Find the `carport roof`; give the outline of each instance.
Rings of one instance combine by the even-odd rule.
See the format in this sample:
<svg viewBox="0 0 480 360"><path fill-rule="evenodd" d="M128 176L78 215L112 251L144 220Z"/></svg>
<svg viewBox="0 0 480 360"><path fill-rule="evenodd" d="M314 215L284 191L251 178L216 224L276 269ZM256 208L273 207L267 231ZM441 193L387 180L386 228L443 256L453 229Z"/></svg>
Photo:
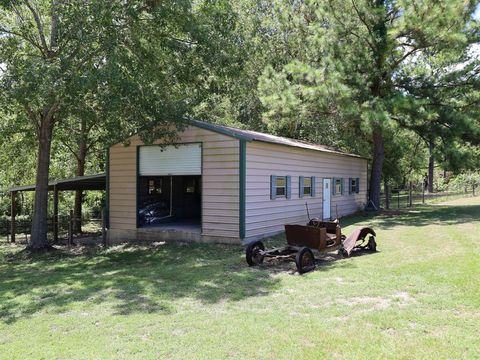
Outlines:
<svg viewBox="0 0 480 360"><path fill-rule="evenodd" d="M50 181L48 187L49 190L53 190L55 188L58 190L71 190L69 191L78 190L106 190L106 174L97 174L95 175L82 176L68 179L56 180ZM35 191L37 185L33 184L34 185L27 185L11 187L8 191L10 192L25 191Z"/></svg>

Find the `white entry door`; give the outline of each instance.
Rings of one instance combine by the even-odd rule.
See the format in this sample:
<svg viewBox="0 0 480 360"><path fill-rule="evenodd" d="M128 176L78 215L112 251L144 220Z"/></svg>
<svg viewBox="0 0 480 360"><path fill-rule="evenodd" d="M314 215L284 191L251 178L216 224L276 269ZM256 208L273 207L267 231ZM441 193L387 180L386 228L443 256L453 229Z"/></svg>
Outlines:
<svg viewBox="0 0 480 360"><path fill-rule="evenodd" d="M330 219L331 217L331 179L323 179L323 219Z"/></svg>

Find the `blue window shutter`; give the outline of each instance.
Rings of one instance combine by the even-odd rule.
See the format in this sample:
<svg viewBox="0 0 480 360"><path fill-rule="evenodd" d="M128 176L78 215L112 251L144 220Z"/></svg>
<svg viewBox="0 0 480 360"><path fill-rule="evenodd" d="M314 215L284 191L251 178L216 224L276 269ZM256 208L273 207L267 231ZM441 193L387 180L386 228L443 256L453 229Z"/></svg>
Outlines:
<svg viewBox="0 0 480 360"><path fill-rule="evenodd" d="M348 184L349 190L349 194L352 194L352 189L353 191L352 187L353 183L352 185L352 180L354 179L350 178L349 179L348 183L349 185Z"/></svg>
<svg viewBox="0 0 480 360"><path fill-rule="evenodd" d="M313 175L313 177L311 177L311 196L314 197L315 197L316 192L316 188L315 183L316 179Z"/></svg>
<svg viewBox="0 0 480 360"><path fill-rule="evenodd" d="M303 176L299 176L299 197L302 198L303 198L304 194L304 178Z"/></svg>
<svg viewBox="0 0 480 360"><path fill-rule="evenodd" d="M359 180L361 179L357 177L356 180L356 193L359 193L359 189L360 185Z"/></svg>
<svg viewBox="0 0 480 360"><path fill-rule="evenodd" d="M332 178L332 184L334 184L330 187L332 187L332 194L335 195L336 195L336 178Z"/></svg>
<svg viewBox="0 0 480 360"><path fill-rule="evenodd" d="M276 198L276 178L278 178L274 175L271 175L271 198L272 200Z"/></svg>
<svg viewBox="0 0 480 360"><path fill-rule="evenodd" d="M286 176L286 198L289 199L291 198L291 176Z"/></svg>
<svg viewBox="0 0 480 360"><path fill-rule="evenodd" d="M345 194L344 193L344 178L342 178L340 179L341 187L341 195Z"/></svg>

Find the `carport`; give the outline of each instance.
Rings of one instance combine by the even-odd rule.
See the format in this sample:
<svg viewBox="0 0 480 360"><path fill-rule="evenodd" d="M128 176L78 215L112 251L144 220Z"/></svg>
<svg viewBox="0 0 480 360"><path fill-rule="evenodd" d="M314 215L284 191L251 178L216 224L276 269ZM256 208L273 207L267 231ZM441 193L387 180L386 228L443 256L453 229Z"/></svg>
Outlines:
<svg viewBox="0 0 480 360"><path fill-rule="evenodd" d="M55 243L58 239L58 207L59 191L96 190L106 190L106 174L97 174L95 175L83 176L67 179L49 181L48 190L53 192L53 197L54 239ZM11 236L11 241L15 243L17 206L17 193L25 191L35 191L37 185L24 185L10 188L9 191L11 194L11 230L10 228Z"/></svg>

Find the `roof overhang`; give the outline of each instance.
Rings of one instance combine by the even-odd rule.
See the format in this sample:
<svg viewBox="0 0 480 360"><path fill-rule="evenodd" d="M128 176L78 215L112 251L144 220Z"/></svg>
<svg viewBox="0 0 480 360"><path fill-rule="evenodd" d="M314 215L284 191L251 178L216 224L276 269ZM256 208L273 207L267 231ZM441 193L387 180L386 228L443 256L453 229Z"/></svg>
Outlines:
<svg viewBox="0 0 480 360"><path fill-rule="evenodd" d="M97 175L82 176L68 179L54 180L49 182L48 187L49 190L55 190L71 191L78 190L106 190L106 174L95 174ZM8 189L9 192L30 191L35 191L36 185L34 184L32 185L15 186Z"/></svg>
<svg viewBox="0 0 480 360"><path fill-rule="evenodd" d="M316 151L334 155L345 156L362 159L369 160L369 158L356 154L345 152L322 145L299 140L282 137L269 134L235 128L203 121L187 117L184 117L182 120L185 124L221 134L243 141L256 141L275 144ZM131 137L139 133L135 133L130 136Z"/></svg>

